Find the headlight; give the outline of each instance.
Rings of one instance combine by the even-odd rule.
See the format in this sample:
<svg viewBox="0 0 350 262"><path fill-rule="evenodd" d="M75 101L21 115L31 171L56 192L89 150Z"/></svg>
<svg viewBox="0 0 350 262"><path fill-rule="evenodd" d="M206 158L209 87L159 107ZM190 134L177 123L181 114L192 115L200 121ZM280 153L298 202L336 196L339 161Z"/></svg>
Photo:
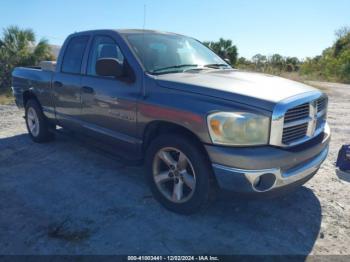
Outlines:
<svg viewBox="0 0 350 262"><path fill-rule="evenodd" d="M214 144L233 145L243 146L250 145L260 145L267 144L268 140L270 123L270 118L263 116L250 113L240 112L221 112L210 114L207 119L209 131L211 138Z"/></svg>

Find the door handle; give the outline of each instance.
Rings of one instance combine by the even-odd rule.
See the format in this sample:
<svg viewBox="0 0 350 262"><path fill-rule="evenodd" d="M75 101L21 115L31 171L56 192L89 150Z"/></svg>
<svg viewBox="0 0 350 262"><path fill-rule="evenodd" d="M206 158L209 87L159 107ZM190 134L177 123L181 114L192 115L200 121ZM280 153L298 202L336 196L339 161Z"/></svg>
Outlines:
<svg viewBox="0 0 350 262"><path fill-rule="evenodd" d="M62 83L58 81L54 81L54 87L59 88L63 86L63 84Z"/></svg>
<svg viewBox="0 0 350 262"><path fill-rule="evenodd" d="M83 86L82 89L83 92L85 93L89 93L90 94L94 93L94 89L92 88L87 86Z"/></svg>

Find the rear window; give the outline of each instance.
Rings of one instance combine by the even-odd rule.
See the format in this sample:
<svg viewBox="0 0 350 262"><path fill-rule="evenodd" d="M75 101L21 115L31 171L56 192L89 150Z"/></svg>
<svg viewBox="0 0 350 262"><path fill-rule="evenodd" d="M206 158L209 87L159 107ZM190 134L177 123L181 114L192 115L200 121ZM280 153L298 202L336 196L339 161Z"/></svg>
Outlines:
<svg viewBox="0 0 350 262"><path fill-rule="evenodd" d="M69 42L65 51L62 64L62 72L67 73L79 74L81 71L82 60L84 55L85 49L87 45L89 37L87 36L76 36L78 37L73 37Z"/></svg>

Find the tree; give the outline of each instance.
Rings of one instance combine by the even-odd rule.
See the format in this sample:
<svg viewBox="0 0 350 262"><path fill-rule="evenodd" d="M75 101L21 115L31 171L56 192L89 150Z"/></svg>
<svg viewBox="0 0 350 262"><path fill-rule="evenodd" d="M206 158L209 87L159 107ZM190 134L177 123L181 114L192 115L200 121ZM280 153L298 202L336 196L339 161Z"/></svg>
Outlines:
<svg viewBox="0 0 350 262"><path fill-rule="evenodd" d="M300 66L300 62L298 58L296 57L286 57L285 60L286 66L286 70L289 72L298 71Z"/></svg>
<svg viewBox="0 0 350 262"><path fill-rule="evenodd" d="M350 83L350 27L344 27L336 31L336 40L333 46L326 48L322 53L322 55L307 59L301 66L301 74L319 78L328 81L338 81L343 82Z"/></svg>
<svg viewBox="0 0 350 262"><path fill-rule="evenodd" d="M348 26L344 26L340 28L335 31L335 36L336 34L337 39L341 38L349 34L350 32L350 27Z"/></svg>
<svg viewBox="0 0 350 262"><path fill-rule="evenodd" d="M237 61L237 65L248 66L252 63L244 57L240 57Z"/></svg>
<svg viewBox="0 0 350 262"><path fill-rule="evenodd" d="M350 28L348 32L348 33L342 35L339 37L338 38L335 43L334 48L334 56L337 57L345 50L346 50L350 49Z"/></svg>
<svg viewBox="0 0 350 262"><path fill-rule="evenodd" d="M285 65L285 61L283 57L279 54L274 54L269 58L269 62L273 68L278 69L280 71L282 71L283 70Z"/></svg>
<svg viewBox="0 0 350 262"><path fill-rule="evenodd" d="M220 38L219 41L215 42L204 42L205 45L211 49L222 58L225 59L229 59L231 64L231 65L235 65L237 61L238 54L237 47L234 45L233 45L231 40L226 40L222 38Z"/></svg>
<svg viewBox="0 0 350 262"><path fill-rule="evenodd" d="M237 60L236 67L242 70L246 70L250 71L254 70L254 66L255 67L253 63L249 60L244 57L239 57Z"/></svg>
<svg viewBox="0 0 350 262"><path fill-rule="evenodd" d="M36 38L34 32L30 29L21 29L16 26L10 26L4 29L2 37L0 39L0 88L9 88L11 83L11 73L15 66L23 66L36 65L42 60L53 60L54 58L51 52L51 49L46 39L42 39L36 44Z"/></svg>
<svg viewBox="0 0 350 262"><path fill-rule="evenodd" d="M252 60L255 65L255 69L256 71L260 71L264 72L265 71L265 67L267 62L267 57L265 55L259 54L257 54L252 57Z"/></svg>

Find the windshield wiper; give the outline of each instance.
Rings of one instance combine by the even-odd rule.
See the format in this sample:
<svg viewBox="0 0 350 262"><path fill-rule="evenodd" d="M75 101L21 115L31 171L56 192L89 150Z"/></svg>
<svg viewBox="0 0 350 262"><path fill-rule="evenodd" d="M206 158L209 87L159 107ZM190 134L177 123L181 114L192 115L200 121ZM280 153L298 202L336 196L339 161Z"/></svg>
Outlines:
<svg viewBox="0 0 350 262"><path fill-rule="evenodd" d="M172 69L187 67L198 67L198 65L196 64L179 64L181 65L177 65L166 67L153 70L152 73L154 73L165 70Z"/></svg>
<svg viewBox="0 0 350 262"><path fill-rule="evenodd" d="M219 68L224 66L225 67L231 67L227 64L219 63L214 64L216 63L212 64L207 64L202 67L217 68Z"/></svg>

